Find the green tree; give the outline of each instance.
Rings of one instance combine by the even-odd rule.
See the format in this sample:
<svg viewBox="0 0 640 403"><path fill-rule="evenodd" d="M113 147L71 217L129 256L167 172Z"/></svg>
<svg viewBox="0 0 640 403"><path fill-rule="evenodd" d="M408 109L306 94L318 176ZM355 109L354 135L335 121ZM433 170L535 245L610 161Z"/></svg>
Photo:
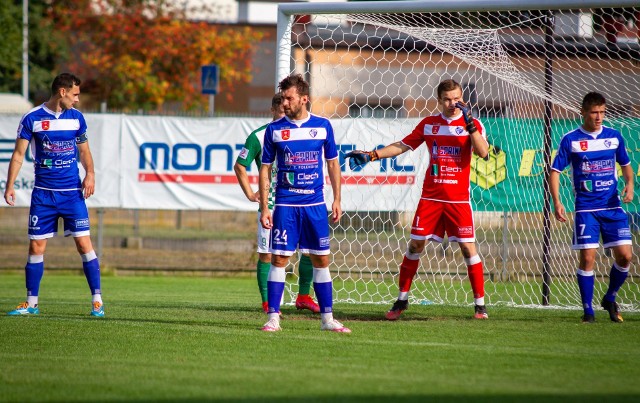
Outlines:
<svg viewBox="0 0 640 403"><path fill-rule="evenodd" d="M39 102L49 96L49 86L54 75L55 63L57 56L57 46L51 39L52 26L47 14L48 2L44 0L29 0L29 85L30 99ZM0 72L0 92L22 93L22 0L4 0L0 12Z"/></svg>
<svg viewBox="0 0 640 403"><path fill-rule="evenodd" d="M232 97L232 87L237 83L248 82L251 78L251 57L254 45L262 36L248 28L214 25L201 21L191 21L186 18L186 10L175 3L150 0L80 0L72 2L57 0L52 0L51 17L57 29L57 42L66 44L69 50L64 65L83 79L83 93L88 93L97 101L106 101L110 106L127 110L152 110L161 108L165 102L181 102L185 109L204 107L208 99L200 94L200 65L217 64L221 67L220 82L226 96Z"/></svg>

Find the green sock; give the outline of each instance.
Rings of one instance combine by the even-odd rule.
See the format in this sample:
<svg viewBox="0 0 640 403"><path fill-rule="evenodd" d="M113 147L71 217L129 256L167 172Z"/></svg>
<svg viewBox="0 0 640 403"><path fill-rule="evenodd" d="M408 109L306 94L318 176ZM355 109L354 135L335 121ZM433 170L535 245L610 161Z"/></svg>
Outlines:
<svg viewBox="0 0 640 403"><path fill-rule="evenodd" d="M309 256L301 255L299 262L299 294L306 295L310 293L311 284L313 279L313 267Z"/></svg>
<svg viewBox="0 0 640 403"><path fill-rule="evenodd" d="M267 288L268 276L270 268L270 263L258 261L257 264L257 276L258 286L261 296L262 302L267 302L268 300Z"/></svg>

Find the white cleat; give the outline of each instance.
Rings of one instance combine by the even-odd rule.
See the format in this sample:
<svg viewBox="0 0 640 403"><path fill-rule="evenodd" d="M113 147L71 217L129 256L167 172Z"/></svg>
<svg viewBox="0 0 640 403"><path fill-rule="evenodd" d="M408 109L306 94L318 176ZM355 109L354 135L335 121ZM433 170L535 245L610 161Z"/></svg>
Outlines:
<svg viewBox="0 0 640 403"><path fill-rule="evenodd" d="M261 330L267 332L275 332L280 331L282 330L279 324L279 320L277 319L270 319L262 328Z"/></svg>
<svg viewBox="0 0 640 403"><path fill-rule="evenodd" d="M323 330L341 333L351 333L351 330L338 321L334 319L330 321L321 324L321 330Z"/></svg>

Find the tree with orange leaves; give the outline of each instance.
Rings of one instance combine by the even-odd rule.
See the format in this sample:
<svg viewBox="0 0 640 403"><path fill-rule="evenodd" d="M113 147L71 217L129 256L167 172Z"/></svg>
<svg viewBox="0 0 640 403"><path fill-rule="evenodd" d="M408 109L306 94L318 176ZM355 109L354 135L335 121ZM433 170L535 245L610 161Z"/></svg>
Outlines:
<svg viewBox="0 0 640 403"><path fill-rule="evenodd" d="M91 94L97 101L105 101L112 107L128 110L153 110L161 108L166 102L180 102L186 110L206 106L207 98L200 94L200 65L215 64L220 66L220 87L233 88L234 84L250 82L251 76L251 59L254 45L263 35L248 28L215 25L202 21L193 21L186 18L187 10L164 1L144 0L80 0L72 2L52 0L50 14L57 29L58 41L68 45L68 57L65 61L66 68L83 78L83 92ZM231 98L234 91L224 91L225 96Z"/></svg>

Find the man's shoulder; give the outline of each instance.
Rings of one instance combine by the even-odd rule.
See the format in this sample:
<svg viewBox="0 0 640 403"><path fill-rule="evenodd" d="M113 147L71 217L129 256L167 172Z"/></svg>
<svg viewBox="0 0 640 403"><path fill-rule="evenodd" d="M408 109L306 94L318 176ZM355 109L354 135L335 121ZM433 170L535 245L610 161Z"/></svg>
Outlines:
<svg viewBox="0 0 640 403"><path fill-rule="evenodd" d="M310 117L308 121L307 120L306 125L315 126L329 125L331 124L329 119L325 117L310 113Z"/></svg>

